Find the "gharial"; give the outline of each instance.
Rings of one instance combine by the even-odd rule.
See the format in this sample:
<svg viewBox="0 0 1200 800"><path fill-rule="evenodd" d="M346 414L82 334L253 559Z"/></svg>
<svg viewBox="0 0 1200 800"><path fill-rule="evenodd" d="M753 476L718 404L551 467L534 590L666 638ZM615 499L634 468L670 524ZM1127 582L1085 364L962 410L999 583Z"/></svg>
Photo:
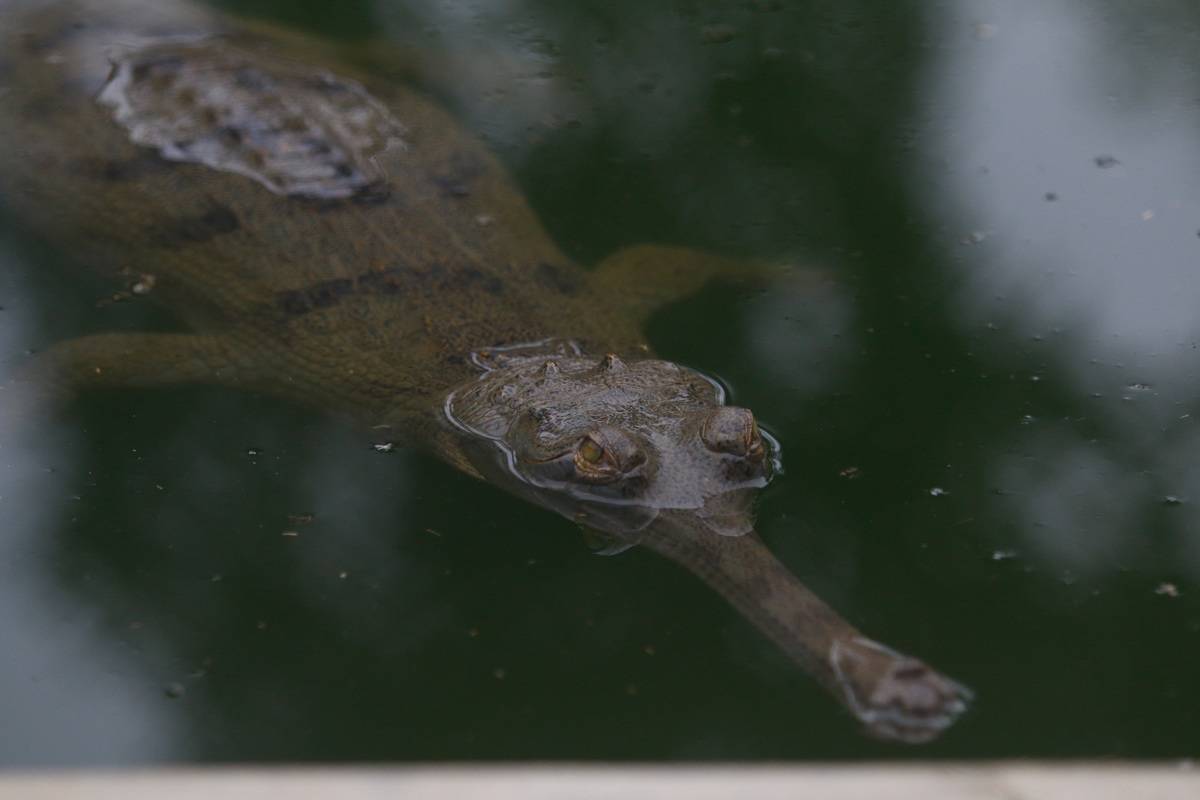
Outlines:
<svg viewBox="0 0 1200 800"><path fill-rule="evenodd" d="M109 274L153 275L153 296L186 322L191 333L100 334L62 342L36 357L25 378L61 390L215 383L278 395L390 427L390 436L622 543L646 546L696 573L831 692L873 735L910 742L932 740L967 708L971 692L922 663L865 637L803 586L769 551L752 529L752 497L771 477L779 449L746 409L727 406L719 385L700 373L653 357L641 327L653 310L741 267L738 263L677 247L633 245L589 270L573 263L552 241L496 157L434 102L414 90L337 61L326 46L298 34L240 22L185 4L93 0L26 5L10 1L2 7L0 57L0 188L4 204L32 230L70 248L73 257Z"/></svg>

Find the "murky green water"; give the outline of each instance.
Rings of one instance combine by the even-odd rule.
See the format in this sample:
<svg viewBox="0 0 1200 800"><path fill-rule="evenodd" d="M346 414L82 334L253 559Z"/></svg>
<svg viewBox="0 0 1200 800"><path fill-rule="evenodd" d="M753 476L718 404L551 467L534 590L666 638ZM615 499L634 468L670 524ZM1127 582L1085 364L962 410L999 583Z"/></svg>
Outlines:
<svg viewBox="0 0 1200 800"><path fill-rule="evenodd" d="M937 744L915 750L862 739L850 718L723 602L683 571L647 552L594 557L571 525L416 454L372 452L348 426L262 398L202 389L90 396L0 461L0 764L248 760L636 759L641 760L1195 756L1200 748L1196 664L1200 658L1200 163L1200 16L1190 3L1048 2L602 2L228 3L344 39L382 35L466 66L445 100L504 156L566 250L587 262L631 241L668 241L825 269L838 289L830 295L704 293L658 316L652 337L662 354L721 376L784 443L786 471L762 496L758 530L797 575L860 628L943 669L976 689L976 709ZM143 301L96 305L114 290L0 216L0 362L6 375L32 350L80 332L171 327L175 322Z"/></svg>

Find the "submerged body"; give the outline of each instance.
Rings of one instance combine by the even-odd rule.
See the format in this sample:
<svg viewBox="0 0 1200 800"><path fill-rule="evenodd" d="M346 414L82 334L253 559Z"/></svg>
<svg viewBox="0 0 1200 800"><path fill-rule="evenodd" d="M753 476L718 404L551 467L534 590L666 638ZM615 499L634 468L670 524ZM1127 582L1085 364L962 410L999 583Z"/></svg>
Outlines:
<svg viewBox="0 0 1200 800"><path fill-rule="evenodd" d="M969 692L915 659L898 654L864 637L800 584L752 533L752 493L770 479L778 449L746 410L727 407L718 385L691 370L653 358L641 328L654 309L739 266L720 258L675 248L635 246L586 271L561 253L494 156L423 95L354 70L321 45L289 33L238 25L187 6L159 2L132 15L123 3L78 2L20 11L0 4L0 122L9 137L0 154L0 198L34 230L65 245L83 263L146 288L190 325L191 333L99 335L63 343L36 360L33 378L71 389L207 382L247 388L352 415L371 427L388 426L392 440L429 451L466 472L602 532L621 545L644 544L685 566L712 586L825 686L876 735L914 742L936 737L965 709Z"/></svg>

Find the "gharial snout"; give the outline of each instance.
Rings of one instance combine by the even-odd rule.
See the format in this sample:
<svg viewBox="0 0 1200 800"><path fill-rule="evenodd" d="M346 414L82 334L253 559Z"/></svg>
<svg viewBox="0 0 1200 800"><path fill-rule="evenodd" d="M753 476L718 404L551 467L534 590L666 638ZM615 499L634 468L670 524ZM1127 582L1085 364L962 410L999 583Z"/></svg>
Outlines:
<svg viewBox="0 0 1200 800"><path fill-rule="evenodd" d="M929 742L947 730L967 710L973 697L971 691L918 659L899 653L866 637L807 588L771 554L759 537L751 531L750 492L741 492L706 506L707 515L693 511L662 512L640 537L640 542L686 567L716 590L834 696L874 737L910 744ZM743 536L717 535L738 528Z"/></svg>
<svg viewBox="0 0 1200 800"><path fill-rule="evenodd" d="M843 702L863 724L867 732L878 738L916 744L931 741L952 725L968 708L974 696L966 687L938 672L916 658L904 655L865 637L855 636L848 639L835 641L830 649L829 657L837 687L843 694Z"/></svg>

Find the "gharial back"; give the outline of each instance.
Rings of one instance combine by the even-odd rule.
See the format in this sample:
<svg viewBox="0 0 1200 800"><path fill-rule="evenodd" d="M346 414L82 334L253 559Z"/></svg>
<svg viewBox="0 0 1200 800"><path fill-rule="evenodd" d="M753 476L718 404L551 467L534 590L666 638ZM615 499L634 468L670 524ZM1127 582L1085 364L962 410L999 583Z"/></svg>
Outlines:
<svg viewBox="0 0 1200 800"><path fill-rule="evenodd" d="M338 62L332 49L300 35L242 24L182 3L78 0L42 7L0 3L0 200L34 229L55 239L92 267L156 275L155 294L195 325L228 324L270 314L314 319L333 305L392 297L389 316L406 318L405 334L420 330L453 348L531 336L576 313L561 297L548 297L543 284L579 280L583 273L560 253L496 159L436 104L405 86L387 85Z"/></svg>

